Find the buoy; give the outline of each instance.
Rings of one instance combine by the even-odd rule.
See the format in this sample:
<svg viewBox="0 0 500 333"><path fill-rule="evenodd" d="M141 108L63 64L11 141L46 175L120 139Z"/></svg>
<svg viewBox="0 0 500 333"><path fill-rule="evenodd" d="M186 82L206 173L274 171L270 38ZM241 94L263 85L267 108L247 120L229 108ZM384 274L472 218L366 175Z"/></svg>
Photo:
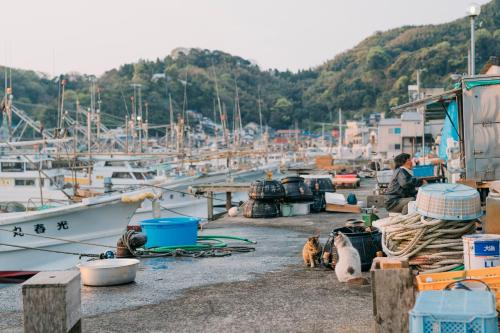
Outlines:
<svg viewBox="0 0 500 333"><path fill-rule="evenodd" d="M239 212L238 207L231 207L228 211L228 215L231 217L235 217L237 216Z"/></svg>

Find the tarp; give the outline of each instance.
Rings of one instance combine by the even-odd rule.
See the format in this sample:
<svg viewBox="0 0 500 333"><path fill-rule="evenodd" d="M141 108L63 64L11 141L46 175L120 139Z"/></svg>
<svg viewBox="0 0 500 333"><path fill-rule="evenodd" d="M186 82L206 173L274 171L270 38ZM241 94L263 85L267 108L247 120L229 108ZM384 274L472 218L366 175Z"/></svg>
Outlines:
<svg viewBox="0 0 500 333"><path fill-rule="evenodd" d="M479 80L475 81L469 80L464 80L464 83L467 90L469 90L473 88L478 86L493 85L500 84L500 79L493 79L491 80Z"/></svg>
<svg viewBox="0 0 500 333"><path fill-rule="evenodd" d="M441 138L439 148L439 157L447 162L447 156L446 152L447 148L447 139L451 138L457 142L459 138L459 133L457 132L458 128L458 110L456 100L449 103L447 109L447 113L441 133Z"/></svg>

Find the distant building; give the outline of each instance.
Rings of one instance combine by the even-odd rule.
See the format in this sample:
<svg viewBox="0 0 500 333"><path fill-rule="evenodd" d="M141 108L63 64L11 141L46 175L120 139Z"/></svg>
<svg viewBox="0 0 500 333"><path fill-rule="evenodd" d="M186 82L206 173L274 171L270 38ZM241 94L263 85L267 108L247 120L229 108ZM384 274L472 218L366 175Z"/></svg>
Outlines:
<svg viewBox="0 0 500 333"><path fill-rule="evenodd" d="M370 141L370 137L369 128L365 124L361 122L351 121L347 121L346 126L344 144L350 146L363 145L361 146L367 145Z"/></svg>
<svg viewBox="0 0 500 333"><path fill-rule="evenodd" d="M421 150L422 144L422 137L424 129L422 119L422 115L416 112L406 112L401 115L401 132L402 152L407 153L413 155L417 152Z"/></svg>
<svg viewBox="0 0 500 333"><path fill-rule="evenodd" d="M401 119L395 118L384 118L386 119L381 119L378 125L377 142L377 152L383 157L387 158L391 158L401 153L401 128L402 124Z"/></svg>
<svg viewBox="0 0 500 333"><path fill-rule="evenodd" d="M425 98L443 93L445 92L444 88L420 88L420 98L419 95L418 86L416 85L408 85L408 91L409 101L411 102L415 101L419 99Z"/></svg>
<svg viewBox="0 0 500 333"><path fill-rule="evenodd" d="M383 117L381 113L371 113L369 116L368 122L369 126L376 126Z"/></svg>
<svg viewBox="0 0 500 333"><path fill-rule="evenodd" d="M300 138L301 134L301 130L289 129L283 129L281 130L276 130L274 134L274 138L273 142L276 144L290 144L294 142L298 142Z"/></svg>
<svg viewBox="0 0 500 333"><path fill-rule="evenodd" d="M489 75L500 75L500 57L490 57L490 58L483 68L481 69L480 74Z"/></svg>
<svg viewBox="0 0 500 333"><path fill-rule="evenodd" d="M424 129L422 114L415 112L406 112L402 114L400 119L395 118L381 119L378 126L377 151L382 157L389 158L401 153L407 153L413 155L420 155L422 151L422 144L424 143L426 148L425 153L430 152L436 138L440 135L443 125L443 120L430 120L425 123L425 137L423 137Z"/></svg>

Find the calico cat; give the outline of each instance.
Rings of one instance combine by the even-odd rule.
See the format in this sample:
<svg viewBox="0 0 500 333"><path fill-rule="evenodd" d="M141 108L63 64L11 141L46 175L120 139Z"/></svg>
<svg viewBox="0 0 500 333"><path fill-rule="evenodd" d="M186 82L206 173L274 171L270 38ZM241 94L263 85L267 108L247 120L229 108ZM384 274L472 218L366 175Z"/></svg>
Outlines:
<svg viewBox="0 0 500 333"><path fill-rule="evenodd" d="M352 245L352 244L346 235L340 232L335 236L334 243L338 256L338 261L335 266L335 273L337 277L340 282L346 282L353 279L357 279L362 277L361 265L361 261L360 256L358 252Z"/></svg>
<svg viewBox="0 0 500 333"><path fill-rule="evenodd" d="M303 248L302 254L305 265L313 268L316 267L316 262L317 264L318 257L322 250L321 245L319 241L319 236L311 236L313 237L309 237L307 242L306 243Z"/></svg>

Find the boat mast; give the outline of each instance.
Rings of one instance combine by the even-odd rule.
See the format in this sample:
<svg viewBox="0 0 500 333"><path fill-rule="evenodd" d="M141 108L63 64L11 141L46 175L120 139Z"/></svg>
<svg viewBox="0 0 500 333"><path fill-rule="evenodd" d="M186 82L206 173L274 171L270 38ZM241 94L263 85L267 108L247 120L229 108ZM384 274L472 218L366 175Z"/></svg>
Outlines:
<svg viewBox="0 0 500 333"><path fill-rule="evenodd" d="M213 100L213 112L214 126L215 142L215 146L217 150L218 144L218 134L216 112L216 102L214 98Z"/></svg>
<svg viewBox="0 0 500 333"><path fill-rule="evenodd" d="M262 117L261 100L260 91L260 86L258 86L258 105L259 115L260 131L260 135L262 138L263 134L263 130Z"/></svg>
<svg viewBox="0 0 500 333"><path fill-rule="evenodd" d="M225 112L222 107L220 97L217 77L214 65L212 61L212 66L214 77L215 86L217 101L221 123L224 138L225 142L227 148L229 148L229 142L227 133L227 129L226 122L227 118Z"/></svg>
<svg viewBox="0 0 500 333"><path fill-rule="evenodd" d="M342 111L340 107L339 110L339 132L338 149L338 158L341 158L342 150L342 115Z"/></svg>
<svg viewBox="0 0 500 333"><path fill-rule="evenodd" d="M172 146L174 142L175 128L174 119L173 106L172 101L171 94L169 94L169 109L170 115L169 113L170 119L170 132L171 140Z"/></svg>

